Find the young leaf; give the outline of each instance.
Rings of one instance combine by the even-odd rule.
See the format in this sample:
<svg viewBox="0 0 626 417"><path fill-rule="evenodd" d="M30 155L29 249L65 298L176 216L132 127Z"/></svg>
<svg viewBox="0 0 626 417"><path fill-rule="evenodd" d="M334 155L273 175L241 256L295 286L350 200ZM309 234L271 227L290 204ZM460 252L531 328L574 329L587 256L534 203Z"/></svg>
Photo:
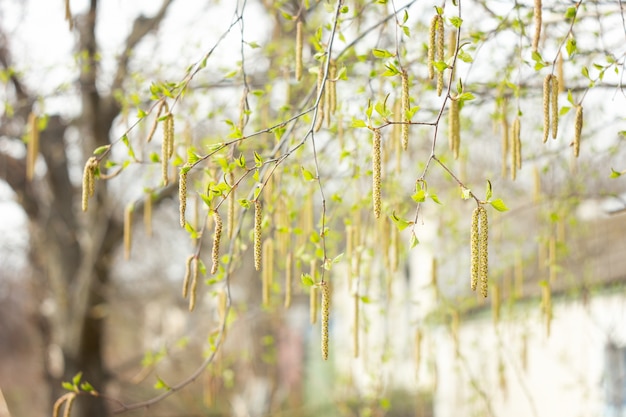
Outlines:
<svg viewBox="0 0 626 417"><path fill-rule="evenodd" d="M303 273L301 276L301 280L303 285L306 287L310 287L314 285L315 284L312 278L309 274Z"/></svg>
<svg viewBox="0 0 626 417"><path fill-rule="evenodd" d="M399 230L403 230L407 227L413 224L413 222L408 221L404 219L398 217L394 211L391 216L391 218L399 229Z"/></svg>
<svg viewBox="0 0 626 417"><path fill-rule="evenodd" d="M507 206L505 204L502 199L496 199L490 202L490 203L492 207L501 212L503 212L509 210Z"/></svg>
<svg viewBox="0 0 626 417"><path fill-rule="evenodd" d="M314 181L316 178L314 174L308 170L301 166L302 175L306 181Z"/></svg>
<svg viewBox="0 0 626 417"><path fill-rule="evenodd" d="M419 243L419 241L416 235L414 234L411 235L410 244L410 248L412 249L418 245Z"/></svg>
<svg viewBox="0 0 626 417"><path fill-rule="evenodd" d="M492 185L490 181L488 180L487 179L486 194L486 198L485 196L486 201L490 201L492 196Z"/></svg>

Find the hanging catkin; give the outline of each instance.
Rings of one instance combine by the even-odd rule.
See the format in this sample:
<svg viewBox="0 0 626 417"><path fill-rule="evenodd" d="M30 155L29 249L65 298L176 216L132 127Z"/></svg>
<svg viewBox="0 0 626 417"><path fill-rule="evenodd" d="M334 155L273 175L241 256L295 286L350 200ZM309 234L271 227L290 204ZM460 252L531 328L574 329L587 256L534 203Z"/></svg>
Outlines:
<svg viewBox="0 0 626 417"><path fill-rule="evenodd" d="M574 146L574 156L577 157L579 156L580 148L580 143L583 124L583 108L581 104L576 106L575 124L573 148Z"/></svg>
<svg viewBox="0 0 626 417"><path fill-rule="evenodd" d="M408 146L409 136L409 123L408 114L410 107L408 74L405 69L401 73L401 118L402 122L401 129L401 142L403 150L407 150Z"/></svg>
<svg viewBox="0 0 626 417"><path fill-rule="evenodd" d="M259 271L261 268L262 254L261 230L262 224L262 205L258 197L254 202L254 206L255 210L254 215L254 263L256 271Z"/></svg>
<svg viewBox="0 0 626 417"><path fill-rule="evenodd" d="M213 241L212 254L212 263L211 274L215 274L217 272L219 264L219 254L220 244L222 232L222 220L219 213L216 209L213 214L215 226Z"/></svg>
<svg viewBox="0 0 626 417"><path fill-rule="evenodd" d="M551 108L550 110L551 88L551 81L552 77L549 73L544 79L543 86L543 142L545 143L549 137L550 131L550 116Z"/></svg>
<svg viewBox="0 0 626 417"><path fill-rule="evenodd" d="M535 53L538 49L541 36L542 22L542 0L534 0L534 19L535 29L533 38L532 43L532 49Z"/></svg>
<svg viewBox="0 0 626 417"><path fill-rule="evenodd" d="M373 185L372 190L373 208L375 217L380 219L381 211L381 134L379 129L375 129L374 132L372 152L372 183Z"/></svg>
<svg viewBox="0 0 626 417"><path fill-rule="evenodd" d="M295 70L295 77L297 81L300 81L302 77L302 71L303 65L302 61L303 43L303 24L301 19L298 19L296 26L296 46L295 53L296 57Z"/></svg>
<svg viewBox="0 0 626 417"><path fill-rule="evenodd" d="M443 62L445 58L444 56L445 52L445 42L444 23L443 18L439 15L437 15L437 30L436 53L436 58L438 62ZM437 95L440 96L442 95L444 84L444 70L437 71Z"/></svg>
<svg viewBox="0 0 626 417"><path fill-rule="evenodd" d="M321 345L322 357L325 361L328 359L329 345L329 327L330 305L330 289L328 281L321 281L320 285L322 294L322 311L321 334Z"/></svg>

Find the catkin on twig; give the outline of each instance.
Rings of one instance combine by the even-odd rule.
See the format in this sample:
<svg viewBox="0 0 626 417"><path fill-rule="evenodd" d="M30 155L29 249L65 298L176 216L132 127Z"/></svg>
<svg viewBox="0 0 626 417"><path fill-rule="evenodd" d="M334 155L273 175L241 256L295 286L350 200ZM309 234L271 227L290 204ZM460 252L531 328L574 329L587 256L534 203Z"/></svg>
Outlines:
<svg viewBox="0 0 626 417"><path fill-rule="evenodd" d="M379 129L375 129L374 132L372 152L372 182L373 186L372 190L373 206L374 213L376 218L380 218L381 212L381 134Z"/></svg>
<svg viewBox="0 0 626 417"><path fill-rule="evenodd" d="M487 212L485 208L481 206L479 209L479 221L480 225L479 244L480 249L479 268L479 275L481 283L481 295L486 298L488 294L488 225Z"/></svg>
<svg viewBox="0 0 626 417"><path fill-rule="evenodd" d="M254 214L254 260L255 270L258 271L261 269L262 254L261 239L262 215L262 205L258 197L254 202L255 213Z"/></svg>
<svg viewBox="0 0 626 417"><path fill-rule="evenodd" d="M428 71L428 75L429 79L433 79L435 74L434 63L435 58L436 42L438 15L435 15L431 20L429 30L428 56L427 61Z"/></svg>
<svg viewBox="0 0 626 417"><path fill-rule="evenodd" d="M405 69L401 73L401 118L402 122L401 127L401 142L403 150L407 150L408 146L409 136L409 120L407 115L410 109L409 86L408 75Z"/></svg>
<svg viewBox="0 0 626 417"><path fill-rule="evenodd" d="M303 61L302 63L303 41L303 23L301 19L298 19L296 26L296 48L295 53L296 57L295 70L295 77L297 81L300 81L302 77Z"/></svg>
<svg viewBox="0 0 626 417"><path fill-rule="evenodd" d="M460 150L460 123L459 106L459 102L455 98L451 98L450 102L449 117L449 146L453 153L454 159L458 159Z"/></svg>
<svg viewBox="0 0 626 417"><path fill-rule="evenodd" d="M559 81L558 76L552 75L551 80L551 84L550 88L551 96L550 100L551 108L551 120L552 138L556 139L558 131L558 123L559 111L558 107L559 89Z"/></svg>
<svg viewBox="0 0 626 417"><path fill-rule="evenodd" d="M551 83L551 75L549 74L544 78L543 87L543 142L545 143L549 137L550 127L550 101L551 93L550 89Z"/></svg>
<svg viewBox="0 0 626 417"><path fill-rule="evenodd" d="M134 208L134 205L131 203L126 206L124 213L123 235L124 239L124 257L126 260L130 259L131 252L132 232L132 216Z"/></svg>
<svg viewBox="0 0 626 417"><path fill-rule="evenodd" d="M94 195L95 189L95 172L98 166L98 162L95 156L91 156L86 162L84 168L82 182L82 211L87 211L88 207L88 199Z"/></svg>
<svg viewBox="0 0 626 417"><path fill-rule="evenodd" d="M186 260L185 265L185 272L183 282L182 294L183 298L187 298L187 297L189 290L189 282L191 277L192 269L192 262L197 261L195 255L189 255Z"/></svg>
<svg viewBox="0 0 626 417"><path fill-rule="evenodd" d="M445 45L444 47L445 42L444 23L443 18L439 15L437 15L438 19L437 24L437 31L436 54L436 58L438 62L444 62ZM442 95L444 84L444 71L442 70L437 72L437 95L440 96Z"/></svg>
<svg viewBox="0 0 626 417"><path fill-rule="evenodd" d="M330 103L328 107L329 116L335 114L337 105L336 88L337 69L337 65L335 61L331 59L329 70L329 82L328 86L329 90ZM328 119L330 120L330 116Z"/></svg>
<svg viewBox="0 0 626 417"><path fill-rule="evenodd" d="M215 274L217 272L219 264L219 253L222 230L223 225L221 217L218 211L216 209L213 214L215 226L213 242L212 253L212 263L211 274Z"/></svg>
<svg viewBox="0 0 626 417"><path fill-rule="evenodd" d="M287 253L285 264L285 300L284 304L285 308L289 308L291 304L292 288L292 261L293 255L291 251Z"/></svg>
<svg viewBox="0 0 626 417"><path fill-rule="evenodd" d="M325 103L324 79L324 75L325 67L324 62L320 62L318 71L317 88L317 92L316 96L318 99L317 114L317 118L314 125L314 132L318 132L321 128L323 124L325 116L326 110L324 107Z"/></svg>
<svg viewBox="0 0 626 417"><path fill-rule="evenodd" d="M475 290L479 281L481 285L481 295L487 298L488 286L488 230L487 213L485 207L479 206L473 212L472 217L470 249L471 249L471 289Z"/></svg>
<svg viewBox="0 0 626 417"><path fill-rule="evenodd" d="M534 0L534 19L535 29L533 38L532 43L532 49L535 53L538 49L541 36L542 22L542 0Z"/></svg>
<svg viewBox="0 0 626 417"><path fill-rule="evenodd" d="M573 148L574 146L574 156L577 157L579 156L581 135L583 124L583 108L581 104L576 106L575 124Z"/></svg>
<svg viewBox="0 0 626 417"><path fill-rule="evenodd" d="M28 139L27 146L26 169L26 177L29 182L33 179L35 166L36 161L39 150L39 136L38 119L35 113L31 112L28 117Z"/></svg>
<svg viewBox="0 0 626 417"><path fill-rule="evenodd" d="M189 304L189 311L192 312L195 308L196 301L197 287L199 275L199 262L198 258L194 256L191 266L191 280Z"/></svg>
<svg viewBox="0 0 626 417"><path fill-rule="evenodd" d="M507 116L506 111L506 105L503 105L503 112L501 125L502 133L502 137L501 146L502 152L501 156L502 160L501 173L501 177L505 178L507 174L507 162L509 151L509 125ZM512 148L510 152L513 152ZM513 172L513 166L511 170ZM513 173L513 178L514 180L514 175Z"/></svg>
<svg viewBox="0 0 626 417"><path fill-rule="evenodd" d="M323 361L328 359L329 345L329 327L330 305L330 287L328 281L321 281L320 285L322 294L322 311L321 334L321 347Z"/></svg>
<svg viewBox="0 0 626 417"><path fill-rule="evenodd" d="M186 223L186 214L187 192L187 180L188 170L186 166L181 168L179 176L179 220L181 228L184 228Z"/></svg>
<svg viewBox="0 0 626 417"><path fill-rule="evenodd" d="M163 109L167 107L167 103L164 99L159 102L157 109L157 112L152 124L149 132L145 141L149 143L152 139L157 129L160 116L163 110Z"/></svg>
<svg viewBox="0 0 626 417"><path fill-rule="evenodd" d="M479 211L477 207L472 214L472 219L470 237L470 252L471 288L474 292L476 290L479 279Z"/></svg>

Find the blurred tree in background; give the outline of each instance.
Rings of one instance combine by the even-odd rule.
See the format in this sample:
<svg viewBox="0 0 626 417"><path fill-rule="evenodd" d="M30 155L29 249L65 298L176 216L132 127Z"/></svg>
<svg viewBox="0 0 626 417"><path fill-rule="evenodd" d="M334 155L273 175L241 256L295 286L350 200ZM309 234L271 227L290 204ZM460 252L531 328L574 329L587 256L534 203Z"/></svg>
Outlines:
<svg viewBox="0 0 626 417"><path fill-rule="evenodd" d="M430 415L433 407L426 388L413 380L415 372L404 369L395 376L415 385L407 392L386 390L385 383L364 388L350 367L322 365L329 346L309 352L312 339L327 345L327 309L332 287L330 360L354 356L365 361L361 371L376 380L376 365L415 350L427 322L484 306L466 287L476 278L478 292L501 298L504 273L515 263L536 265L536 245L556 249L559 226L574 223L581 202L613 196L622 210L624 194L624 73L626 29L622 4L597 1L559 2L437 1L216 1L201 5L167 0L130 7L95 1L67 2L56 6L36 33L25 36L20 21L42 5L9 1L0 7L0 61L4 107L1 117L0 175L25 217L27 266L7 274L26 276L20 293L35 327L51 401L77 399L71 415L102 416L160 405L167 396L176 413L255 415L316 413L304 407L332 396L337 415ZM64 46L54 68L40 67L29 46L49 43L47 25L51 36L64 24ZM530 268L527 294L549 296L552 282L538 279L543 271ZM487 241L470 240L472 210L483 210L491 222L488 239L482 219L479 232ZM414 312L402 326L392 318L397 299ZM411 262L424 244L432 256L427 266ZM422 300L424 282L435 286L435 296ZM486 242L492 243L489 274L485 269ZM322 334L308 326L309 311ZM19 256L9 253L3 261L7 265ZM20 327L6 325L7 335Z"/></svg>

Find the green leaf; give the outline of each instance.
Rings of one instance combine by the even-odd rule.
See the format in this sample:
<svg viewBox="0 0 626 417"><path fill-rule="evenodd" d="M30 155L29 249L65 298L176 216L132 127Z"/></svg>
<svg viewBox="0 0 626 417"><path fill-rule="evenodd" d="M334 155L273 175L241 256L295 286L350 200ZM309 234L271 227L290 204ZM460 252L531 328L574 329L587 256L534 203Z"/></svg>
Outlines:
<svg viewBox="0 0 626 417"><path fill-rule="evenodd" d="M80 388L82 391L91 392L95 391L95 390L91 384L87 382L84 382L80 384Z"/></svg>
<svg viewBox="0 0 626 417"><path fill-rule="evenodd" d="M200 160L200 156L195 153L191 148L188 148L187 150L188 158L187 163L188 165L192 165L198 161Z"/></svg>
<svg viewBox="0 0 626 417"><path fill-rule="evenodd" d="M581 71L582 75L588 79L590 79L589 74L588 68L585 66L583 66Z"/></svg>
<svg viewBox="0 0 626 417"><path fill-rule="evenodd" d="M566 18L564 19L571 19L575 17L577 13L577 8L574 6L572 6L567 9L564 17Z"/></svg>
<svg viewBox="0 0 626 417"><path fill-rule="evenodd" d="M442 204L437 195L433 193L429 193L429 196L433 202L434 202L441 205Z"/></svg>
<svg viewBox="0 0 626 417"><path fill-rule="evenodd" d="M246 199L239 199L238 202L243 208L248 209L250 206L250 201Z"/></svg>
<svg viewBox="0 0 626 417"><path fill-rule="evenodd" d="M415 202L420 203L425 201L426 195L426 191L422 189L418 191L413 195L411 197Z"/></svg>
<svg viewBox="0 0 626 417"><path fill-rule="evenodd" d="M485 196L486 201L490 201L492 196L492 185L490 181L488 180L487 179L486 194L485 192L486 198Z"/></svg>
<svg viewBox="0 0 626 417"><path fill-rule="evenodd" d="M352 123L351 127L356 128L362 128L367 127L365 121L358 119L354 118L352 121Z"/></svg>
<svg viewBox="0 0 626 417"><path fill-rule="evenodd" d="M72 383L74 386L78 386L82 377L82 372L78 372L72 379Z"/></svg>
<svg viewBox="0 0 626 417"><path fill-rule="evenodd" d="M371 303L371 299L367 296L361 296L360 298L361 302L365 303L363 304L367 304Z"/></svg>
<svg viewBox="0 0 626 417"><path fill-rule="evenodd" d="M621 176L622 174L623 173L615 170L616 169L611 168L611 171L610 178L617 178Z"/></svg>
<svg viewBox="0 0 626 417"><path fill-rule="evenodd" d="M464 50L460 49L457 56L458 58L459 59L464 62L469 63L473 62L473 57L466 52Z"/></svg>
<svg viewBox="0 0 626 417"><path fill-rule="evenodd" d="M237 160L237 165L242 168L245 168L246 164L246 160L244 155L242 152Z"/></svg>
<svg viewBox="0 0 626 417"><path fill-rule="evenodd" d="M463 200L467 200L468 199L471 197L471 190L467 188L463 187L461 187L461 195Z"/></svg>
<svg viewBox="0 0 626 417"><path fill-rule="evenodd" d="M141 119L145 117L146 116L146 112L142 109L140 107L137 111L137 118Z"/></svg>
<svg viewBox="0 0 626 417"><path fill-rule="evenodd" d="M157 377L157 381L154 386L155 389L164 389L169 391L171 389L158 375Z"/></svg>
<svg viewBox="0 0 626 417"><path fill-rule="evenodd" d="M380 49L373 49L373 51L372 52L375 57L380 58L390 58L394 56L394 54L386 50Z"/></svg>
<svg viewBox="0 0 626 417"><path fill-rule="evenodd" d="M124 134L121 139L127 148L128 152L128 155L131 159L136 160L135 154L133 149L126 134Z"/></svg>
<svg viewBox="0 0 626 417"><path fill-rule="evenodd" d="M463 92L458 98L459 101L461 102L473 100L475 99L475 96L470 92Z"/></svg>
<svg viewBox="0 0 626 417"><path fill-rule="evenodd" d="M99 155L109 150L111 146L112 145L105 145L97 148L93 151L93 155Z"/></svg>
<svg viewBox="0 0 626 417"><path fill-rule="evenodd" d="M301 280L302 284L306 287L310 287L314 285L315 284L312 278L309 274L303 273L301 276Z"/></svg>
<svg viewBox="0 0 626 417"><path fill-rule="evenodd" d="M400 70L392 64L390 63L388 63L384 66L388 69L381 75L386 76L394 76L400 74Z"/></svg>
<svg viewBox="0 0 626 417"><path fill-rule="evenodd" d="M490 203L493 208L501 212L504 212L510 209L506 206L502 199L496 199L490 202Z"/></svg>
<svg viewBox="0 0 626 417"><path fill-rule="evenodd" d="M413 224L413 222L408 221L397 216L395 212L395 210L390 217L394 222L398 228L399 230L403 230L407 227Z"/></svg>
<svg viewBox="0 0 626 417"><path fill-rule="evenodd" d="M448 68L450 68L449 67L446 62L442 61L437 61L433 64L437 71L442 72Z"/></svg>
<svg viewBox="0 0 626 417"><path fill-rule="evenodd" d="M566 45L566 49L569 57L571 57L576 53L577 49L577 44L575 39L573 38L569 38L567 41Z"/></svg>
<svg viewBox="0 0 626 417"><path fill-rule="evenodd" d="M314 174L308 170L301 166L301 171L303 176L306 181L314 181L316 178Z"/></svg>
<svg viewBox="0 0 626 417"><path fill-rule="evenodd" d="M261 167L263 164L263 160L261 156L255 151L254 150L254 154L255 166L257 167Z"/></svg>
<svg viewBox="0 0 626 417"><path fill-rule="evenodd" d="M569 106L564 106L560 109L559 114L559 116L562 116L568 113L571 109L571 107Z"/></svg>
<svg viewBox="0 0 626 417"><path fill-rule="evenodd" d="M418 245L420 243L416 235L414 234L411 235L410 244L410 248L412 249Z"/></svg>
<svg viewBox="0 0 626 417"><path fill-rule="evenodd" d="M69 382L62 382L62 384L61 384L64 389L70 391L75 391L75 388L73 384Z"/></svg>
<svg viewBox="0 0 626 417"><path fill-rule="evenodd" d="M450 23L456 28L459 29L463 21L460 17L456 16L452 16L454 17L449 18Z"/></svg>

